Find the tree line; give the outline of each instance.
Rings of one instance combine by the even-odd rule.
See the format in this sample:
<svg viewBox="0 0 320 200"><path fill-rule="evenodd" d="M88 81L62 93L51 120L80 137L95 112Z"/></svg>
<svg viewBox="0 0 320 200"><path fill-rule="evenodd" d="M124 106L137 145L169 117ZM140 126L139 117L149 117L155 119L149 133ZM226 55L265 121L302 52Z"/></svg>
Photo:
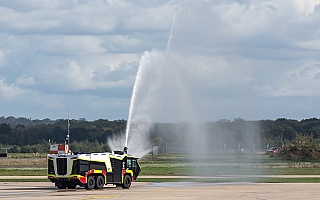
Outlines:
<svg viewBox="0 0 320 200"><path fill-rule="evenodd" d="M247 121L241 118L237 118L232 121L228 120L221 120L214 122L206 122L200 125L198 130L190 129L190 123L154 123L150 126L148 139L152 141L151 145L162 145L168 143L174 143L178 144L185 139L186 135L190 135L195 138L192 132L205 137L207 142L218 148L225 148L225 146L232 148L236 148L242 144L241 148L251 148L253 144L257 148L266 148L266 146L280 146L293 141L298 137L305 136L316 142L320 141L320 119L314 118L299 120L280 118L273 120L269 120ZM40 120L33 120L29 118L0 117L0 147L10 147L12 152L49 152L49 143L63 143L68 131L68 120L64 119L52 120L48 119ZM74 151L94 151L99 152L109 150L107 143L108 139L116 135L120 135L125 133L126 125L127 121L123 119L110 121L106 119L100 119L93 121L88 121L82 118L77 120L75 119L70 120L71 149Z"/></svg>
<svg viewBox="0 0 320 200"><path fill-rule="evenodd" d="M4 117L0 117L0 146L5 147L12 147L8 152L19 152L23 153L36 152L49 152L49 144L60 143L64 143L68 130L68 119L49 120L51 119L37 120L39 119L33 120L24 118ZM109 150L106 144L107 142L107 138L115 134L121 134L126 126L126 120L118 120L110 121L105 119L101 119L93 121L87 121L84 119L79 119L77 120L73 119L69 121L70 126L71 140L70 146L73 151L92 151L99 152Z"/></svg>

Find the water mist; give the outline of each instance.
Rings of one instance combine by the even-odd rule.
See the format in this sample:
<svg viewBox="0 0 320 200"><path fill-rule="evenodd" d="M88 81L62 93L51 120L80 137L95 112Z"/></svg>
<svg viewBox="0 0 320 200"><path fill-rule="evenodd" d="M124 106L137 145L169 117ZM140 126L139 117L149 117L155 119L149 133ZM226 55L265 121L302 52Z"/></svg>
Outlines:
<svg viewBox="0 0 320 200"><path fill-rule="evenodd" d="M209 30L210 25L206 13L213 12L205 5L200 5L206 7L201 9L203 13L193 12L192 8L200 6L196 3L179 12L174 14L169 37L165 51L155 50L145 52L141 59L132 94L127 125L125 134L110 140L109 144L112 150L122 149L124 144L128 149L128 153L142 157L151 151L153 144L166 149L166 153L181 153L188 155L190 159L186 160L189 166L195 166L194 174L199 175L243 174L242 170L249 164L256 161L246 154L255 154L260 145L259 125L253 122L248 123L240 118L233 121L227 120L220 120L216 122L210 122L210 119L222 118L227 113L236 118L249 98L242 91L247 91L249 86L245 83L247 77L245 68L240 68L238 60L228 60L216 54L211 33L215 33L215 29ZM219 166L212 166L209 159L217 157L222 160ZM236 105L230 103L225 96L232 97L239 100ZM159 139L157 145L151 140L151 134Z"/></svg>
<svg viewBox="0 0 320 200"><path fill-rule="evenodd" d="M149 130L152 125L152 114L148 113L143 113L144 110L149 110L150 101L148 98L155 91L149 83L145 78L146 76L150 76L150 70L153 70L152 62L155 66L162 67L160 62L157 61L163 59L163 56L160 55L161 53L157 51L147 52L142 56L139 66L134 85L131 99L130 103L128 119L124 139L121 135L116 138L110 138L109 145L112 150L121 149L121 144L124 140L124 147L128 149L133 154L139 157L142 157L151 151L151 145L149 141ZM166 48L167 54L169 51L174 29L176 16L176 11L173 17L172 24L169 37ZM137 99L143 96L148 102L141 100L137 104ZM143 87L150 87L151 89L145 92ZM141 102L145 102L145 105L141 104ZM157 73L152 76L156 77ZM160 87L156 83L156 87Z"/></svg>

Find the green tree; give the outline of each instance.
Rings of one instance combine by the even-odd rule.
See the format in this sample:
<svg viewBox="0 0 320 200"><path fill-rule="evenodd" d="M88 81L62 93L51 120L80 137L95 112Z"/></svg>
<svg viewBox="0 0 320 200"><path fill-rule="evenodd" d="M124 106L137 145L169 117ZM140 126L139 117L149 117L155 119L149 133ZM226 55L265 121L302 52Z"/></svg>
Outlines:
<svg viewBox="0 0 320 200"><path fill-rule="evenodd" d="M16 145L15 145L10 149L12 153L20 153L20 147Z"/></svg>
<svg viewBox="0 0 320 200"><path fill-rule="evenodd" d="M3 144L10 144L10 139L12 132L12 130L10 124L5 123L1 123L3 124L0 124L0 142Z"/></svg>
<svg viewBox="0 0 320 200"><path fill-rule="evenodd" d="M24 145L26 146L22 146L20 152L23 153L32 153L33 151L30 145Z"/></svg>

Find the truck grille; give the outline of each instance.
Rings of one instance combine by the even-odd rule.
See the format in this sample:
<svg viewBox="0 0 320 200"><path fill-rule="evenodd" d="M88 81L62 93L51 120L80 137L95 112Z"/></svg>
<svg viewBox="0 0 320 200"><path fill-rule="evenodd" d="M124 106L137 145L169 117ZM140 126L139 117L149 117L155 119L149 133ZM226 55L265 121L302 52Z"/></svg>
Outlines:
<svg viewBox="0 0 320 200"><path fill-rule="evenodd" d="M57 174L60 175L66 175L67 173L67 159L65 158L57 158Z"/></svg>

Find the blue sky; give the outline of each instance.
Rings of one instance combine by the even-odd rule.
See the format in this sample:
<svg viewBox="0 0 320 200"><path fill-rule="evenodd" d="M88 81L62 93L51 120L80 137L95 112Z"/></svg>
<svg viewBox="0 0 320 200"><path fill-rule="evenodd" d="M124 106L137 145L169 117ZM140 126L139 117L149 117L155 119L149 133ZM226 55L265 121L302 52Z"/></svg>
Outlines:
<svg viewBox="0 0 320 200"><path fill-rule="evenodd" d="M298 119L315 117L319 118L320 98L320 0L265 0L212 1L150 0L133 1L117 0L83 0L65 1L43 0L0 0L0 116L29 117L33 119L55 119L66 118L69 110L72 119L85 118L92 121L100 118L112 120L128 118L130 101L136 75L141 64L145 67L143 85L140 85L135 107L136 116L157 121L173 120L178 121L188 120L191 115L202 121L215 121L221 119L232 120L239 117L248 120L275 119L280 117Z"/></svg>

